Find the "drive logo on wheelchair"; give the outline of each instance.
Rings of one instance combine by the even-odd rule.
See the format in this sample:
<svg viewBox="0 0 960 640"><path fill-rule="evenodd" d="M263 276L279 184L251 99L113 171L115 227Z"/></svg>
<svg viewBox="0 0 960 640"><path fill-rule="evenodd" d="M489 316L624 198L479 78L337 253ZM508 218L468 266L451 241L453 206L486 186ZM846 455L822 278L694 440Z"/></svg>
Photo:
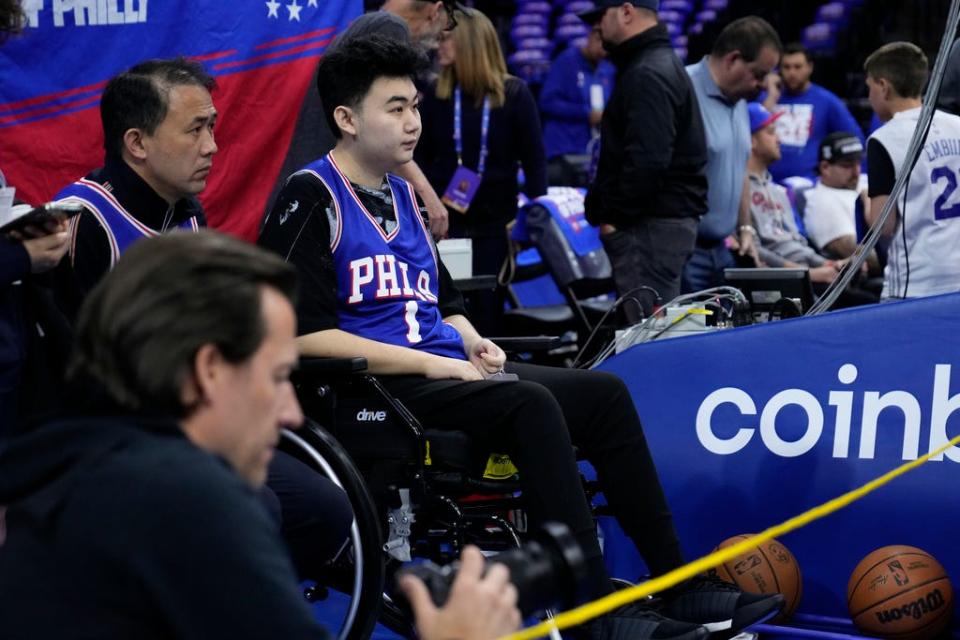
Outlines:
<svg viewBox="0 0 960 640"><path fill-rule="evenodd" d="M359 422L385 422L387 415L386 411L381 410L379 411L373 411L363 408L356 414L356 420Z"/></svg>

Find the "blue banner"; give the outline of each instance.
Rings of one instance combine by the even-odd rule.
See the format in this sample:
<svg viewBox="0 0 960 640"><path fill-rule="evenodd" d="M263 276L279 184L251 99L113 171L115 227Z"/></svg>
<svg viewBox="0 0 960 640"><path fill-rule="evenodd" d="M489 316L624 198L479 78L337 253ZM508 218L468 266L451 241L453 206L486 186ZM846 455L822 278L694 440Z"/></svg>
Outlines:
<svg viewBox="0 0 960 640"><path fill-rule="evenodd" d="M202 62L219 84L212 97L220 113L216 132L219 148L203 199L211 225L247 238L253 238L290 143L297 117L320 55L338 32L362 11L361 0L301 0L238 2L207 0L26 0L23 4L30 24L21 35L9 39L0 49L0 166L21 197L38 204L103 162L103 143L98 108L103 87L110 77L146 59L185 56Z"/></svg>
<svg viewBox="0 0 960 640"><path fill-rule="evenodd" d="M642 344L608 360L601 368L618 374L627 382L639 412L689 560L704 554L729 536L757 532L859 486L904 463L943 445L960 430L960 293L830 313L820 316ZM838 513L783 538L782 542L797 556L804 582L800 612L847 616L846 587L854 566L873 549L890 544L915 545L934 555L955 579L960 573L956 542L960 537L960 518L952 492L960 478L960 449L956 448ZM608 530L607 541L620 575L635 578L643 569L632 549Z"/></svg>

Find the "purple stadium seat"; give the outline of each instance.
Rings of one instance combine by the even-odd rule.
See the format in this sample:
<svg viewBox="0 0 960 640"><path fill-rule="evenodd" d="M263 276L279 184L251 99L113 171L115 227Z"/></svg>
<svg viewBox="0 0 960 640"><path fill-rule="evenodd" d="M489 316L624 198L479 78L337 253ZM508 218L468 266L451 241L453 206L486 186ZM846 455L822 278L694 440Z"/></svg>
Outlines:
<svg viewBox="0 0 960 640"><path fill-rule="evenodd" d="M582 48L586 46L587 42L587 37L580 37L582 38L577 38L569 42L568 46L573 47Z"/></svg>
<svg viewBox="0 0 960 640"><path fill-rule="evenodd" d="M527 38L517 41L517 50L538 50L548 52L550 52L554 49L555 45L554 41L545 37L536 37L532 38Z"/></svg>
<svg viewBox="0 0 960 640"><path fill-rule="evenodd" d="M830 2L820 7L817 11L815 21L818 22L824 22L841 23L846 21L848 17L848 5L843 2Z"/></svg>
<svg viewBox="0 0 960 640"><path fill-rule="evenodd" d="M582 23L578 25L566 25L558 26L554 33L554 39L560 43L566 43L578 38L587 36L589 29L585 24Z"/></svg>
<svg viewBox="0 0 960 640"><path fill-rule="evenodd" d="M683 23L686 18L686 14L684 13L672 10L659 10L659 18L661 22L668 22Z"/></svg>
<svg viewBox="0 0 960 640"><path fill-rule="evenodd" d="M518 6L518 13L525 13L549 15L553 12L552 6L547 2L540 0L535 0L523 3Z"/></svg>
<svg viewBox="0 0 960 640"><path fill-rule="evenodd" d="M528 25L536 25L546 29L548 24L548 17L541 14L535 13L522 13L517 15L513 18L512 25L516 27Z"/></svg>
<svg viewBox="0 0 960 640"><path fill-rule="evenodd" d="M714 21L717 16L717 12L714 10L702 10L696 14L695 18L697 22L702 23L709 23Z"/></svg>
<svg viewBox="0 0 960 640"><path fill-rule="evenodd" d="M538 84L542 83L550 66L550 62L547 56L543 51L537 50L520 50L508 57L508 66L513 73L528 83L533 84Z"/></svg>
<svg viewBox="0 0 960 640"><path fill-rule="evenodd" d="M565 13L559 17L557 23L558 28L562 26L571 25L584 25L583 21L575 14L569 13Z"/></svg>
<svg viewBox="0 0 960 640"><path fill-rule="evenodd" d="M836 46L837 30L836 25L829 23L815 23L804 29L802 32L801 42L811 51L830 51Z"/></svg>
<svg viewBox="0 0 960 640"><path fill-rule="evenodd" d="M692 0L663 0L660 4L660 9L661 13L664 11L673 11L680 12L687 15L693 11L694 3Z"/></svg>
<svg viewBox="0 0 960 640"><path fill-rule="evenodd" d="M523 40L531 38L543 38L547 37L547 30L541 25L528 24L526 25L520 25L513 28L510 33L511 42L517 43Z"/></svg>
<svg viewBox="0 0 960 640"><path fill-rule="evenodd" d="M728 5L728 0L705 0L703 7L704 10L710 10L718 12L726 9Z"/></svg>
<svg viewBox="0 0 960 640"><path fill-rule="evenodd" d="M700 22L695 22L689 27L688 32L689 35L698 35L703 33L704 27L704 23Z"/></svg>
<svg viewBox="0 0 960 640"><path fill-rule="evenodd" d="M675 47L674 50L682 62L686 63L687 59L688 52L685 47Z"/></svg>
<svg viewBox="0 0 960 640"><path fill-rule="evenodd" d="M671 37L671 41L673 46L677 48L687 48L689 39L687 35L682 34L675 36Z"/></svg>
<svg viewBox="0 0 960 640"><path fill-rule="evenodd" d="M521 64L547 60L546 56L543 54L542 50L537 49L531 50L526 50L522 49L517 51L509 56L509 62Z"/></svg>
<svg viewBox="0 0 960 640"><path fill-rule="evenodd" d="M566 4L566 12L569 13L578 14L582 12L588 11L594 8L594 3L589 0L574 0Z"/></svg>

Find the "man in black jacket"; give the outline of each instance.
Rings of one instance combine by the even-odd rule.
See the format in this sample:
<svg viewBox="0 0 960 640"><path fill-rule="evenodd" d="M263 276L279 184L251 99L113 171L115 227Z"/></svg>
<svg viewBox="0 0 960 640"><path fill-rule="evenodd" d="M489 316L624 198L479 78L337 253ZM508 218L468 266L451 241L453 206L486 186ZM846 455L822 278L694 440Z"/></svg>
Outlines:
<svg viewBox="0 0 960 640"><path fill-rule="evenodd" d="M638 287L653 287L665 303L678 294L683 266L694 248L699 217L707 211L707 183L704 171L707 159L706 141L697 99L681 61L674 53L666 28L657 22L658 0L599 0L597 8L580 16L586 22L599 25L604 43L618 71L615 89L605 110L601 126L602 140L597 175L586 197L586 218L601 229L601 237L611 262L619 295L633 294L641 300L644 313L649 314L655 302L653 296L637 292ZM627 304L624 308L631 323L640 318L638 306Z"/></svg>
<svg viewBox="0 0 960 640"><path fill-rule="evenodd" d="M73 223L70 257L79 294L77 301L67 301L65 307L79 306L83 297L110 269L127 247L138 240L177 229L194 230L207 225L198 195L205 188L217 147L214 136L217 113L211 95L216 83L195 60L177 59L145 61L112 78L105 87L100 106L104 136L105 164L85 177L63 188L54 199L78 202L87 209Z"/></svg>

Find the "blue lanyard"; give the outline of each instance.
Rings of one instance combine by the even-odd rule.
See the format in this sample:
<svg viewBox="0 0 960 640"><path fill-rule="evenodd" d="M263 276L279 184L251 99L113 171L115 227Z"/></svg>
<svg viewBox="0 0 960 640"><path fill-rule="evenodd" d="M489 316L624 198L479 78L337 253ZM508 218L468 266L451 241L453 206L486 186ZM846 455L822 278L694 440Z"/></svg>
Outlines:
<svg viewBox="0 0 960 640"><path fill-rule="evenodd" d="M490 99L488 94L484 99L482 108L481 131L481 140L479 157L477 169L478 175L482 177L485 169L485 164L488 151L487 142L489 129L490 111ZM461 91L458 85L454 92L454 139L458 162L458 166L463 166L462 155L463 151L462 146L462 140Z"/></svg>

